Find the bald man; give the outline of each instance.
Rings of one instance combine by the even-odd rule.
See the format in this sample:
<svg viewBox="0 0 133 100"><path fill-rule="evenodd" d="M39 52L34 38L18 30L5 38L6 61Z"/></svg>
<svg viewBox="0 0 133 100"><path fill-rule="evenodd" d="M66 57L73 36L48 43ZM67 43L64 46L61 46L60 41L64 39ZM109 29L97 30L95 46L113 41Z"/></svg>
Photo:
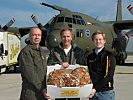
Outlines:
<svg viewBox="0 0 133 100"><path fill-rule="evenodd" d="M18 58L19 64L19 65L21 68L22 85L21 95L20 96L20 100L45 100L45 98L43 92L45 91L46 87L46 59L44 50L41 48L39 44L41 40L42 33L40 29L35 27L30 30L29 37L30 41L21 51Z"/></svg>

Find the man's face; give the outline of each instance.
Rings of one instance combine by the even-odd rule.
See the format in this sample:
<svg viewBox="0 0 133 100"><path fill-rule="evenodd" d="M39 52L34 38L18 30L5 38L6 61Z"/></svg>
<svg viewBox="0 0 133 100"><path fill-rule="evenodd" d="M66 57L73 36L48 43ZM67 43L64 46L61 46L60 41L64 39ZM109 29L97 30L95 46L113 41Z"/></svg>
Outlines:
<svg viewBox="0 0 133 100"><path fill-rule="evenodd" d="M71 44L72 39L72 35L70 31L68 30L67 30L63 32L61 36L61 40L64 46L70 46Z"/></svg>
<svg viewBox="0 0 133 100"><path fill-rule="evenodd" d="M103 37L102 34L98 34L94 36L93 42L96 48L99 49L103 47L104 47L105 42L106 42Z"/></svg>
<svg viewBox="0 0 133 100"><path fill-rule="evenodd" d="M30 42L35 45L39 45L39 42L40 44L42 34L40 29L36 28L34 28L30 34Z"/></svg>

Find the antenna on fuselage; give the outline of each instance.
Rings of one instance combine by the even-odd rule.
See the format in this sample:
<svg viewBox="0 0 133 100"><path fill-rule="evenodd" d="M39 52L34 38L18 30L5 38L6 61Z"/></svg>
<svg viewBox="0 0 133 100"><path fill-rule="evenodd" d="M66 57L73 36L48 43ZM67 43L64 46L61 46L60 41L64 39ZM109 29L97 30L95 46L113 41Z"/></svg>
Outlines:
<svg viewBox="0 0 133 100"><path fill-rule="evenodd" d="M61 12L66 12L71 11L65 8L60 7L55 5L50 5L46 3L43 2L39 4L52 8Z"/></svg>

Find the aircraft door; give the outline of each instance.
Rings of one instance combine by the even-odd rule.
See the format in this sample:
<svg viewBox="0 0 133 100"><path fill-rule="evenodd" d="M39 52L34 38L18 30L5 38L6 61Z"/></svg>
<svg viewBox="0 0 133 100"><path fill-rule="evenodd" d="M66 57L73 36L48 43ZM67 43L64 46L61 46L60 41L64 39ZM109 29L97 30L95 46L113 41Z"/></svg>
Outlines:
<svg viewBox="0 0 133 100"><path fill-rule="evenodd" d="M74 41L79 47L84 48L84 45L83 45L85 41L84 40L84 29L82 28L76 28L74 34L75 32L74 37L73 41L74 39Z"/></svg>

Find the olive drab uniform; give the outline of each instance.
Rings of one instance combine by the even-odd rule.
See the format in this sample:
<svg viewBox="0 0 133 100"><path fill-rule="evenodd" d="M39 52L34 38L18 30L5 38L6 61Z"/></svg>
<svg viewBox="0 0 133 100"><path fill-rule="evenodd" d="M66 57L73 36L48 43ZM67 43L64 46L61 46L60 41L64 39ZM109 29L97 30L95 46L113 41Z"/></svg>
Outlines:
<svg viewBox="0 0 133 100"><path fill-rule="evenodd" d="M46 59L44 51L41 47L37 48L32 45L33 44L28 44L27 46L22 49L20 53L18 58L19 64L19 65L21 68L22 85L21 96L20 95L20 100L45 100L42 94L42 90L45 88L46 88Z"/></svg>
<svg viewBox="0 0 133 100"><path fill-rule="evenodd" d="M95 52L95 49L94 52L89 55L88 54L87 61L87 65L89 70L90 76L92 80L93 86L96 90L98 92L102 92L110 90L114 89L113 88L113 79L115 68L116 62L115 58L112 53L111 53L103 48L98 54L98 56Z"/></svg>
<svg viewBox="0 0 133 100"><path fill-rule="evenodd" d="M76 44L72 44L72 48L70 50L67 55L65 54L62 43L61 44L50 51L50 53L47 63L49 65L61 64L59 63L63 62L67 62L72 65L77 64L81 65L85 65L84 55L83 50L78 47L77 46Z"/></svg>

